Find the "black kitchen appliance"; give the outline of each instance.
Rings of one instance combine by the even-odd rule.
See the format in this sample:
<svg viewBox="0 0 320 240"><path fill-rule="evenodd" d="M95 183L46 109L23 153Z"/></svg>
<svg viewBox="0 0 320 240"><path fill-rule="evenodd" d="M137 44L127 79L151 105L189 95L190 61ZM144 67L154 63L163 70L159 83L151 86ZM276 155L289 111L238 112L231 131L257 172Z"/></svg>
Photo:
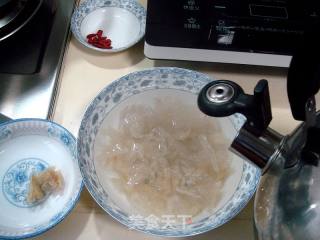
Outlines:
<svg viewBox="0 0 320 240"><path fill-rule="evenodd" d="M69 27L72 13L74 6L74 1L54 0L11 0L0 7L0 112L12 118L23 118L28 117L47 118L51 118L53 112L55 97L57 92L59 75L69 33Z"/></svg>
<svg viewBox="0 0 320 240"><path fill-rule="evenodd" d="M145 47L145 55L150 58L157 59L192 60L196 61L219 62L288 67L291 57L303 34L305 27L319 20L320 10L320 2L315 0L298 1L294 0L179 0L172 1L168 0L148 0L148 4Z"/></svg>

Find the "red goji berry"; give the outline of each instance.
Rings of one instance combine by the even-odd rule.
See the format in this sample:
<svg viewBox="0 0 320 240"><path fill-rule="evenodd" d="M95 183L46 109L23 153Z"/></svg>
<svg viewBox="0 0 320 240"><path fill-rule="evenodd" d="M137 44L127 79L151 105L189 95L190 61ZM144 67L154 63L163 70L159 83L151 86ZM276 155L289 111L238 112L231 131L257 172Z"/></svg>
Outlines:
<svg viewBox="0 0 320 240"><path fill-rule="evenodd" d="M98 30L97 33L97 34L99 38L102 37L103 31L102 30Z"/></svg>
<svg viewBox="0 0 320 240"><path fill-rule="evenodd" d="M102 36L103 35L103 31L102 30L98 30L97 33L89 34L87 36L87 42L92 45L96 47L106 49L110 49L112 48L111 43L112 41L106 37Z"/></svg>
<svg viewBox="0 0 320 240"><path fill-rule="evenodd" d="M98 43L93 43L94 46L100 48L104 48L104 46L102 44Z"/></svg>
<svg viewBox="0 0 320 240"><path fill-rule="evenodd" d="M96 36L96 34L89 34L88 33L87 38L91 38Z"/></svg>

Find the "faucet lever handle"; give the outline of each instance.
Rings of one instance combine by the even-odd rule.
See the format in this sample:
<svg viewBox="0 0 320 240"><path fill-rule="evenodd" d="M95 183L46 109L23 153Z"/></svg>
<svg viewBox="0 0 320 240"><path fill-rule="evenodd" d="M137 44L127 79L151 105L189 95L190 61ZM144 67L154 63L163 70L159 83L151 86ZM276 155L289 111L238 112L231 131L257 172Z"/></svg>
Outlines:
<svg viewBox="0 0 320 240"><path fill-rule="evenodd" d="M252 128L250 132L256 132L258 136L262 130L263 132L269 125L272 119L272 114L270 100L270 96L268 84L267 80L260 80L255 87L254 91L253 100L252 99L254 107L250 110L251 117L247 123L248 124L247 128Z"/></svg>
<svg viewBox="0 0 320 240"><path fill-rule="evenodd" d="M237 84L231 81L225 80L217 80L219 81L214 81L206 85L201 91L198 97L198 105L201 111L210 116L221 117L229 116L235 113L240 113L246 116L247 120L245 127L251 132L256 135L260 135L268 126L272 119L268 82L265 80L260 80L254 90L254 95L245 94L242 88Z"/></svg>

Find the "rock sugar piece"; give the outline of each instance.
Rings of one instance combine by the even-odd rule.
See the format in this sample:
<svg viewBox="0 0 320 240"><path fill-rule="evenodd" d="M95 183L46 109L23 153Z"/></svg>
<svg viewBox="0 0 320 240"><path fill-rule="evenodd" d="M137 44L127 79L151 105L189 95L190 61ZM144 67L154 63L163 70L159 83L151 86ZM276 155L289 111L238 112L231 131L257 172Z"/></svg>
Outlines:
<svg viewBox="0 0 320 240"><path fill-rule="evenodd" d="M62 175L60 171L57 170L52 167L51 167L37 174L31 176L28 195L27 200L28 203L33 204L41 201L50 194L54 192L56 192L62 190L64 180Z"/></svg>

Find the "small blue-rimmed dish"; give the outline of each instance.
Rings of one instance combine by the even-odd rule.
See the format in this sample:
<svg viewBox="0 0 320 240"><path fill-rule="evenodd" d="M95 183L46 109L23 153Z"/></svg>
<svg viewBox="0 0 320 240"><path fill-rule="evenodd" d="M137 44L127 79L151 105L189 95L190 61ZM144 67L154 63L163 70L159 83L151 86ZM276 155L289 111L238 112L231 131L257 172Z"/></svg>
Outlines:
<svg viewBox="0 0 320 240"><path fill-rule="evenodd" d="M113 82L100 92L88 107L81 124L78 136L78 143L77 147L79 166L86 186L97 203L108 213L117 220L129 228L138 230L147 233L160 236L180 237L196 235L216 228L226 223L238 214L254 194L260 178L260 170L236 155L230 155L229 159L234 170L225 183L222 190L223 194L218 204L213 209L208 209L200 216L196 216L186 225L173 224L169 226L158 223L151 227L146 219L138 219L139 213L132 213L132 205L128 207L130 200L122 195L117 195L117 189L111 186L108 176L110 172L106 171L103 161L97 157L104 153L105 149L101 149L101 143L106 142L107 134L104 129L105 123L109 126L118 126L121 111L132 104L141 104L154 107L157 98L169 98L187 103L189 108L194 108L195 114L202 114L197 106L197 96L202 88L213 80L206 75L190 70L175 68L155 68L129 74ZM245 121L244 116L236 114L227 118L212 118L223 131L221 135L226 141L228 147Z"/></svg>
<svg viewBox="0 0 320 240"><path fill-rule="evenodd" d="M0 239L18 239L32 237L40 234L53 227L65 218L68 213L73 209L79 198L83 185L81 174L78 165L76 151L76 139L64 128L50 121L38 119L20 119L6 122L0 125L0 181L1 185L0 198ZM61 172L64 180L64 184L63 188L59 193L50 195L44 200L38 203L30 204L27 200L29 186L31 176L48 168L53 167Z"/></svg>
<svg viewBox="0 0 320 240"><path fill-rule="evenodd" d="M145 35L146 13L144 7L135 0L88 0L84 2L74 11L71 22L71 29L75 37L80 43L89 48L102 52L118 52L126 49L137 43ZM103 35L112 40L111 49L105 49L96 47L88 43L86 38L88 34L96 33L99 30L103 30Z"/></svg>

